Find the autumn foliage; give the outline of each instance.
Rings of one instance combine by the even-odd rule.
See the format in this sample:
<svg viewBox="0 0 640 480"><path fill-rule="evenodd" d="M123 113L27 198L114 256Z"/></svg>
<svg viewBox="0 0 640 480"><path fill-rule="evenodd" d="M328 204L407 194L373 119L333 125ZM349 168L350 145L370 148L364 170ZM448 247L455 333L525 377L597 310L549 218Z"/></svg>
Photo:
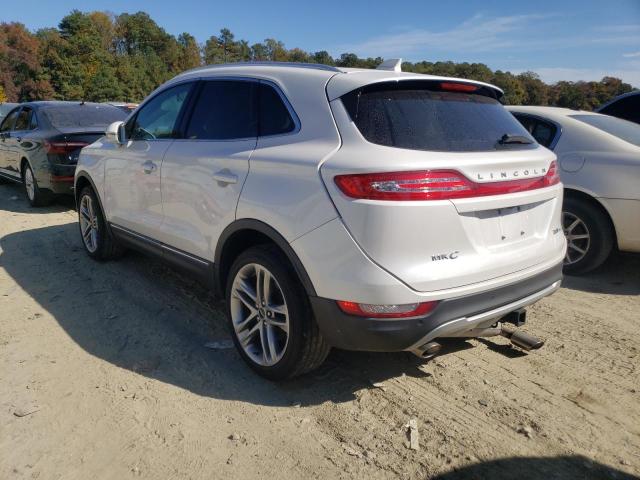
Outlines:
<svg viewBox="0 0 640 480"><path fill-rule="evenodd" d="M22 101L40 99L54 99L100 101L114 100L138 102L159 85L182 71L202 65L243 61L285 61L318 63L348 67L375 68L382 58L360 58L352 53L345 53L334 59L327 51L307 52L298 48L287 49L282 42L272 38L250 45L246 40L236 40L233 33L225 28L201 45L188 32L175 36L169 34L144 12L115 15L102 12L85 13L75 10L62 19L57 27L30 32L20 23L0 23L0 101ZM598 82L574 82L562 81L552 85L545 84L533 71L517 74L492 70L480 63L429 62L403 63L403 70L424 73L476 79L497 85L505 91L505 102L510 104L553 105L590 110L617 95L633 90L631 86L616 78L606 77Z"/></svg>

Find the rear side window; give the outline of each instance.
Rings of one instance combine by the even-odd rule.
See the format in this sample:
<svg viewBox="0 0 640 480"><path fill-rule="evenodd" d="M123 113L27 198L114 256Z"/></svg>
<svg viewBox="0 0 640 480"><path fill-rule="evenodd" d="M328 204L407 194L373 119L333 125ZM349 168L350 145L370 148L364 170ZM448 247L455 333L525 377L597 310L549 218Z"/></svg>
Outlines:
<svg viewBox="0 0 640 480"><path fill-rule="evenodd" d="M508 144L509 149L535 148L535 141L518 121L495 99L481 94L439 90L439 82L416 82L399 82L375 84L346 94L342 100L352 120L367 141L380 145L415 150L460 152L473 151L489 151L504 147L498 142L505 134L524 137L532 143Z"/></svg>
<svg viewBox="0 0 640 480"><path fill-rule="evenodd" d="M259 122L259 135L264 136L291 133L295 128L295 123L283 100L279 94L272 86L262 83L260 83L259 108L260 113Z"/></svg>
<svg viewBox="0 0 640 480"><path fill-rule="evenodd" d="M549 148L557 133L557 127L552 123L526 115L517 113L513 114L518 120L535 139L538 143Z"/></svg>
<svg viewBox="0 0 640 480"><path fill-rule="evenodd" d="M255 110L255 93L258 83L248 81L238 81L217 80L204 82L187 127L185 138L190 139L217 140L227 140L257 137L257 116Z"/></svg>
<svg viewBox="0 0 640 480"><path fill-rule="evenodd" d="M640 124L640 94L632 95L622 98L612 103L599 111L601 113L610 115L635 122Z"/></svg>
<svg viewBox="0 0 640 480"><path fill-rule="evenodd" d="M101 104L61 104L59 105L45 106L40 109L43 115L47 117L52 126L56 128L74 128L93 127L100 128L105 127L114 122L123 120L127 117L123 112L113 106Z"/></svg>
<svg viewBox="0 0 640 480"><path fill-rule="evenodd" d="M637 146L640 146L640 125L626 120L606 115L587 115L573 115L570 117L599 129Z"/></svg>

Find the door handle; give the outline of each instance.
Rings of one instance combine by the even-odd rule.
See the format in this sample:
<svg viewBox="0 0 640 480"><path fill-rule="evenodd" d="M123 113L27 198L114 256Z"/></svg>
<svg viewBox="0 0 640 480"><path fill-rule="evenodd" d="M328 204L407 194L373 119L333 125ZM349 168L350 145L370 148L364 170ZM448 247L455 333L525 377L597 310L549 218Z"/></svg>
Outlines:
<svg viewBox="0 0 640 480"><path fill-rule="evenodd" d="M213 179L221 183L228 184L235 184L239 181L237 175L231 173L225 169L214 174Z"/></svg>
<svg viewBox="0 0 640 480"><path fill-rule="evenodd" d="M157 167L155 163L149 160L150 161L147 161L142 164L143 168L143 171L147 174L149 174L153 172L157 169Z"/></svg>

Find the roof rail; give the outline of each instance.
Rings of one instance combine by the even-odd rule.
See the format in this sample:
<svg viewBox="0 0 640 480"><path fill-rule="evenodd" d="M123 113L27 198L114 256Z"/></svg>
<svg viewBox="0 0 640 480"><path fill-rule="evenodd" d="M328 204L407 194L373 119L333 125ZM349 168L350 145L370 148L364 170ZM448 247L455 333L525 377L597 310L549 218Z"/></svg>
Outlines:
<svg viewBox="0 0 640 480"><path fill-rule="evenodd" d="M386 60L375 68L378 70L385 70L398 72L402 71L401 67L402 65L402 58L395 59L390 59Z"/></svg>
<svg viewBox="0 0 640 480"><path fill-rule="evenodd" d="M208 69L215 68L243 67L262 66L291 67L300 68L314 69L335 72L341 72L341 70L336 67L328 65L308 63L290 62L264 61L250 61L248 62L239 62L220 64L215 64L198 67L182 72L180 75L186 74Z"/></svg>

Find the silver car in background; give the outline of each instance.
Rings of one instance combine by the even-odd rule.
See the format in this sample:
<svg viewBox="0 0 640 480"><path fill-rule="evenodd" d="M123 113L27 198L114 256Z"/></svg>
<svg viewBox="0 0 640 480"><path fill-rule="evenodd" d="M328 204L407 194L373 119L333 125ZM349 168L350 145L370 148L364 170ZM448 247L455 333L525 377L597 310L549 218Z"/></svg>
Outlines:
<svg viewBox="0 0 640 480"><path fill-rule="evenodd" d="M616 245L620 251L640 252L640 125L611 116L591 112L552 107L534 107L512 106L508 110L519 120L538 142L556 153L565 190L563 210L563 228L568 241L564 271L569 274L585 273L596 268L605 261Z"/></svg>

